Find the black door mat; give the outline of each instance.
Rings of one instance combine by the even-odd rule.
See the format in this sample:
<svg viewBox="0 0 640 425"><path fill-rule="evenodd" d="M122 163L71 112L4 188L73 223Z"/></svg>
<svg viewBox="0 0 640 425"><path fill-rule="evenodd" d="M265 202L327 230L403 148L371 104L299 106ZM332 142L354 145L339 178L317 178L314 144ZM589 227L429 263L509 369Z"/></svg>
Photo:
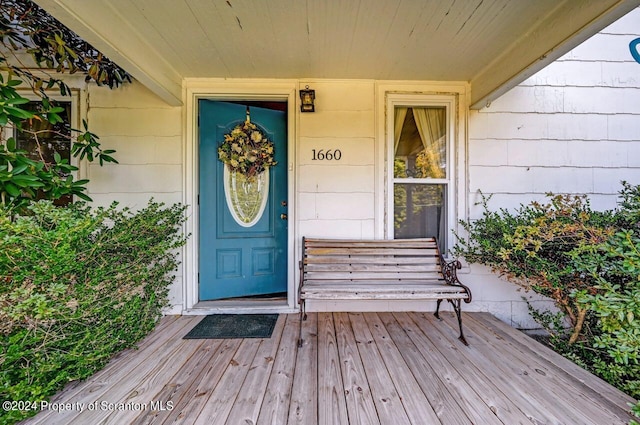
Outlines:
<svg viewBox="0 0 640 425"><path fill-rule="evenodd" d="M215 314L206 316L182 339L219 339L242 338L270 338L278 318L278 314Z"/></svg>

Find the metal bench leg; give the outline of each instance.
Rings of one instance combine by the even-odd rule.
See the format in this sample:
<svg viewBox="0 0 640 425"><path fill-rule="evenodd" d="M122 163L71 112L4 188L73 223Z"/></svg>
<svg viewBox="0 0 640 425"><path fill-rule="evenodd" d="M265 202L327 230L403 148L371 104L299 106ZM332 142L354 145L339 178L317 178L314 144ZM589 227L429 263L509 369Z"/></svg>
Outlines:
<svg viewBox="0 0 640 425"><path fill-rule="evenodd" d="M436 313L435 311L434 315L438 320L442 320L439 315L439 311L442 300L443 299L439 299L437 300L437 304Z"/></svg>
<svg viewBox="0 0 640 425"><path fill-rule="evenodd" d="M464 336L463 331L462 323L461 304L461 299L451 300L452 299L448 300L452 305L457 316L460 333L459 339L464 345L468 346L468 344Z"/></svg>
<svg viewBox="0 0 640 425"><path fill-rule="evenodd" d="M307 315L305 309L305 300L302 300L300 306L300 311L299 330L298 347L302 347L303 343L302 336L302 322L307 320Z"/></svg>

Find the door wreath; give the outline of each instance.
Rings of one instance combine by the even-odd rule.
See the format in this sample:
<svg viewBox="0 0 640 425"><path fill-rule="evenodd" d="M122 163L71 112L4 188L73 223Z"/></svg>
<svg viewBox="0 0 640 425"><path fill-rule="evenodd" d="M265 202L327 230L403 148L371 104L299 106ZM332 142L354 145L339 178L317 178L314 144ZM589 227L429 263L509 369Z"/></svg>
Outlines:
<svg viewBox="0 0 640 425"><path fill-rule="evenodd" d="M224 135L224 140L218 149L218 154L219 160L226 164L230 171L234 172L238 172L249 178L252 178L262 173L269 167L275 166L277 163L274 158L274 145L262 131L254 124L250 120L249 110L247 107L247 116L245 121L235 127L228 133Z"/></svg>

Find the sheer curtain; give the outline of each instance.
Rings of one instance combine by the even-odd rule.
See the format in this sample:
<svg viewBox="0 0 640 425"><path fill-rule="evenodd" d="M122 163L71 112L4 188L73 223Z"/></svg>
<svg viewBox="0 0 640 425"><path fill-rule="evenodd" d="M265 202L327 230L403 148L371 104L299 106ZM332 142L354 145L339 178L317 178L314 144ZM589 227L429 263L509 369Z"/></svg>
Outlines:
<svg viewBox="0 0 640 425"><path fill-rule="evenodd" d="M446 178L445 169L441 166L444 165L442 158L446 151L446 136L445 138L446 125L445 110L442 108L413 108L413 114L420 137L425 148L425 154L430 164L430 177L435 178Z"/></svg>
<svg viewBox="0 0 640 425"><path fill-rule="evenodd" d="M408 111L408 107L395 107L394 128L394 153L397 152L404 122Z"/></svg>
<svg viewBox="0 0 640 425"><path fill-rule="evenodd" d="M413 108L413 114L419 134L425 149L424 154L429 165L429 177L434 178L442 179L446 178L446 114L444 108ZM447 195L446 185L437 184L432 186L435 191L433 202L434 203L433 210L436 220L437 236L440 246L441 251L445 253L446 230L447 226L446 213Z"/></svg>

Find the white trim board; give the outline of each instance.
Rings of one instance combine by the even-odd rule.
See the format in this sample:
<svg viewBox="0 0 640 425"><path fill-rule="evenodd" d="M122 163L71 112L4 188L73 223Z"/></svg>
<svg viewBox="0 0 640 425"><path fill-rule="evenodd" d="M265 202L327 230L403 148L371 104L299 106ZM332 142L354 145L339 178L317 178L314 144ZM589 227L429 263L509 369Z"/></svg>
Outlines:
<svg viewBox="0 0 640 425"><path fill-rule="evenodd" d="M389 153L389 137L392 137L393 129L389 130L389 123L393 124L393 116L387 117L389 106L404 104L413 105L446 104L449 109L450 117L451 145L449 150L452 161L452 181L454 188L451 192L452 200L448 228L459 231L458 220L467 219L469 209L467 200L468 182L467 160L468 156L468 122L470 87L467 82L421 82L399 81L376 81L376 150L375 154L376 162L375 189L376 221L375 228L376 238L392 238L389 228L393 219L387 216L390 200L389 189L390 185L387 164ZM449 246L452 246L453 236L449 235Z"/></svg>

